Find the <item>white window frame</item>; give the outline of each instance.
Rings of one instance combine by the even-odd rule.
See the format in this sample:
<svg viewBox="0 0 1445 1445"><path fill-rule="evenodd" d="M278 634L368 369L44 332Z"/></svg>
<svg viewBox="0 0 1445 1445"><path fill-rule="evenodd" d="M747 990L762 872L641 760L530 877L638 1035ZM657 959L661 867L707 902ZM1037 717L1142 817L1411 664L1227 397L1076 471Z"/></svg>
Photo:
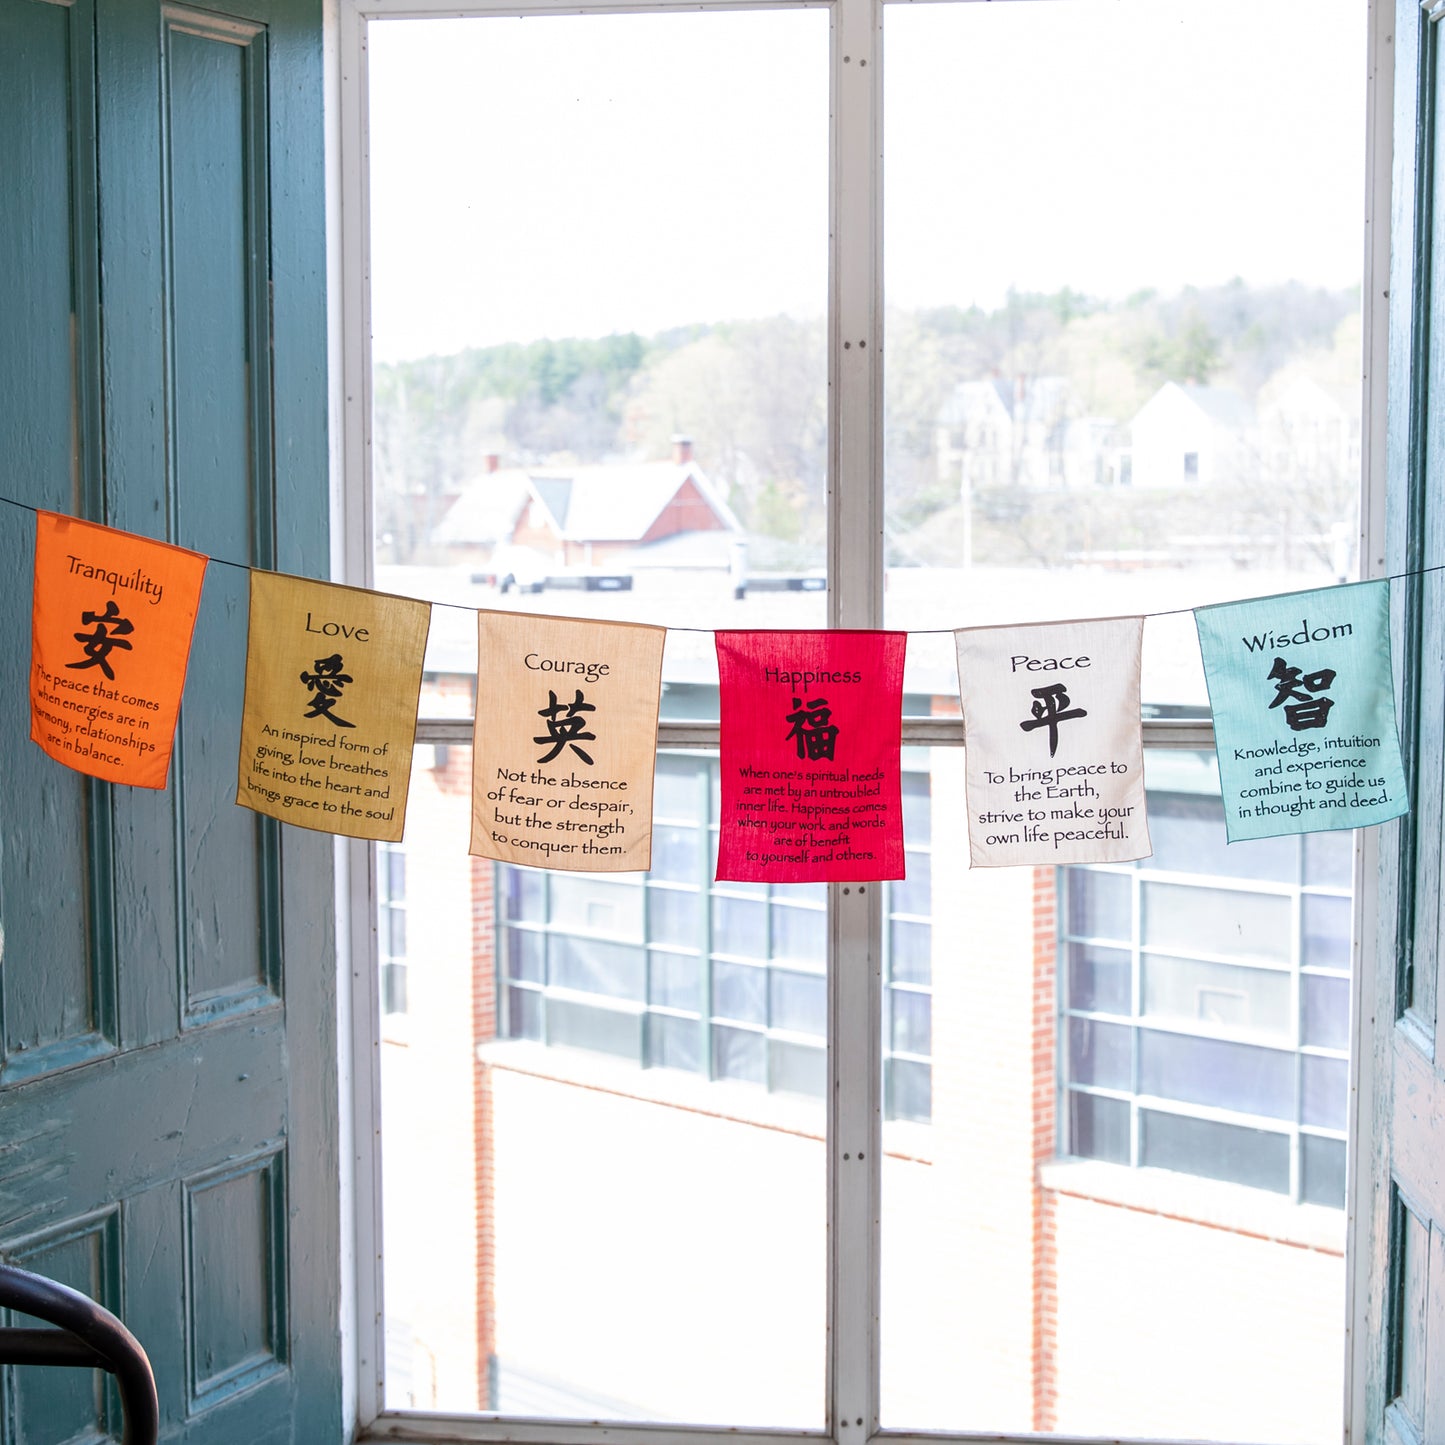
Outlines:
<svg viewBox="0 0 1445 1445"><path fill-rule="evenodd" d="M354 586L372 584L367 87L367 25L375 18L821 8L830 11L830 222L828 358L828 626L859 629L883 626L883 494L882 39L884 4L910 0L655 0L649 4L548 0L466 0L441 8L432 0L326 0L333 121L328 139L332 196L333 576ZM1020 1445L1039 1436L918 1434L879 1428L879 1371L882 1070L882 890L870 884L829 886L829 1088L827 1110L828 1323L824 1426L819 1430L746 1430L391 1413L384 1411L378 1065L380 1044L374 862L368 844L338 839L338 941L352 979L339 1008L352 1071L341 1115L353 1139L342 1205L355 1234L343 1319L349 1339L347 1412L363 1439L513 1442L528 1445L765 1445L815 1439L838 1445L923 1445L953 1438L979 1445ZM1361 577L1386 576L1384 494L1394 5L1388 0L1366 0L1369 16L1364 267L1365 369L1360 537ZM1377 910L1378 829L1356 834L1347 1253L1345 1445L1365 1445L1370 1172L1373 1085L1372 958ZM1144 720L1145 746L1197 749L1214 746L1208 721ZM904 746L960 746L964 739L959 719L917 719L904 723ZM663 723L658 742L672 748L717 747L717 723ZM471 719L422 718L418 742L469 745ZM1029 4L1040 0L940 0L951 4Z"/></svg>

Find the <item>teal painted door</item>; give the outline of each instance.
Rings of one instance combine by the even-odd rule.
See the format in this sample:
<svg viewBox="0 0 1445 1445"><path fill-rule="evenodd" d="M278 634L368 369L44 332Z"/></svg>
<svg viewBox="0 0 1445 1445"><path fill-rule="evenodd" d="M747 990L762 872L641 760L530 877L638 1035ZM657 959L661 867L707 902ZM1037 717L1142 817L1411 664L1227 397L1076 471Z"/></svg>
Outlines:
<svg viewBox="0 0 1445 1445"><path fill-rule="evenodd" d="M1445 662L1445 574L1420 570L1445 561L1445 225L1445 120L1440 101L1445 4L1398 0L1394 4L1394 192L1391 236L1388 491L1390 571L1415 573L1394 584L1402 728L1413 795L1412 814L1382 831L1377 1037L1371 1072L1377 1082L1370 1175L1369 1367L1363 1414L1364 1438L1409 1444L1445 1440L1445 1012L1445 949L1441 938L1445 915Z"/></svg>
<svg viewBox="0 0 1445 1445"><path fill-rule="evenodd" d="M31 513L0 502L0 596L8 621L0 662L0 1255L84 1289L123 1317L152 1355L167 1441L325 1443L340 1438L338 1155L332 840L263 821L233 803L246 643L247 564L323 576L327 565L325 264L320 0L228 0L224 10L152 0L0 0L0 496L177 542L233 564L208 568L169 787L161 793L95 784L48 760L27 740ZM96 1379L76 1371L4 1370L0 1443L42 1445L120 1433L115 1401Z"/></svg>

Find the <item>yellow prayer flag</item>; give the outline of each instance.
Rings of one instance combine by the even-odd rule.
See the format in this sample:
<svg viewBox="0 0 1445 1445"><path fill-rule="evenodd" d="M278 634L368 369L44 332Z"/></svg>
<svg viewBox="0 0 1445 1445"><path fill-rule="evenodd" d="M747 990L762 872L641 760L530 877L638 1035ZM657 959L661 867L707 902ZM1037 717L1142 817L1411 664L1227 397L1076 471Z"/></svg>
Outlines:
<svg viewBox="0 0 1445 1445"><path fill-rule="evenodd" d="M652 803L664 628L625 623L584 621L546 616L483 612L479 614L478 695L474 736L471 854L504 862L582 871L646 871L651 861Z"/></svg>
<svg viewBox="0 0 1445 1445"><path fill-rule="evenodd" d="M267 572L251 572L246 687L240 751L237 803L304 828L391 843L402 839L430 606L424 602Z"/></svg>

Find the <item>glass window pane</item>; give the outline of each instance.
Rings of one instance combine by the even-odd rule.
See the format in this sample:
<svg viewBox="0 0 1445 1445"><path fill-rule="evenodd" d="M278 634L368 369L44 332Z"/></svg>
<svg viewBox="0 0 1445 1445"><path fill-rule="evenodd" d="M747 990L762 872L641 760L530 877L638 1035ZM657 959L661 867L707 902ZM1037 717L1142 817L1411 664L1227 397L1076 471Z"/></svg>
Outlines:
<svg viewBox="0 0 1445 1445"><path fill-rule="evenodd" d="M932 974L932 925L905 920L894 919L889 922L890 953L889 958L890 976L894 981L925 985L930 982Z"/></svg>
<svg viewBox="0 0 1445 1445"><path fill-rule="evenodd" d="M555 926L637 939L642 939L642 889L635 884L610 881L588 875L557 873L550 878L550 919Z"/></svg>
<svg viewBox="0 0 1445 1445"><path fill-rule="evenodd" d="M1148 798L1148 816L1153 855L1145 864L1150 870L1249 878L1290 883L1297 882L1299 866L1299 843L1291 836L1228 843L1225 832L1223 806L1218 796L1150 791Z"/></svg>
<svg viewBox="0 0 1445 1445"><path fill-rule="evenodd" d="M1141 1164L1199 1175L1283 1193L1289 1190L1289 1136L1196 1118L1141 1109L1140 1118Z"/></svg>
<svg viewBox="0 0 1445 1445"><path fill-rule="evenodd" d="M1210 709L1188 607L1330 584L1353 567L1360 411L1326 376L1326 356L1358 393L1362 152L1359 121L1341 122L1340 95L1364 104L1366 24L1362 0L1209 0L1042 0L1037 3L883 5L885 619L909 635L910 713L943 715L957 673L943 629L1146 612L1142 692L1148 717L1204 720ZM1298 1164L1301 883L1325 866L1300 836L1227 843L1213 750L1152 750L1146 763L1153 856L1128 864L1060 868L1058 890L1030 869L967 870L962 761L939 747L929 756L935 808L932 1165L883 1161L881 1428L1016 1437L1042 1429L1072 1439L1339 1441L1344 1260L1209 1227L1214 1178L1276 1192L1238 1207L1287 1216L1305 1175ZM1138 1037L1153 1040L1145 1084L1216 1101L1176 1104L1143 1094L1128 1019L1136 1006L1152 1010ZM1168 1202L1171 1218L1108 1206L1126 1191ZM1043 1251L1030 1255L1014 1220L1045 1220ZM1119 1031L1078 1037L1085 1010ZM1117 1082L1069 1088L1073 1070ZM1306 216L1348 174L1327 211ZM1066 1147L1087 1163L1050 1163Z"/></svg>
<svg viewBox="0 0 1445 1445"><path fill-rule="evenodd" d="M824 1049L811 1047L788 1040L773 1039L768 1042L771 1067L771 1086L774 1090L820 1098L825 1096L827 1083L826 1054Z"/></svg>
<svg viewBox="0 0 1445 1445"><path fill-rule="evenodd" d="M508 978L522 979L540 984L545 982L546 935L540 932L517 929L506 929L501 934L505 973Z"/></svg>
<svg viewBox="0 0 1445 1445"><path fill-rule="evenodd" d="M1274 1036L1286 1043L1294 1043L1292 978L1286 972L1144 954L1141 958L1142 980L1141 1010L1144 1016L1186 1023L1197 1022L1234 1032Z"/></svg>
<svg viewBox="0 0 1445 1445"><path fill-rule="evenodd" d="M917 1061L891 1057L885 1060L885 1117L889 1119L909 1120L926 1123L931 1121L932 1108L931 1065Z"/></svg>
<svg viewBox="0 0 1445 1445"><path fill-rule="evenodd" d="M1349 972L1350 966L1352 904L1349 898L1324 895L1304 894L1301 900L1302 921L1301 961L1305 966Z"/></svg>
<svg viewBox="0 0 1445 1445"><path fill-rule="evenodd" d="M1065 945L1068 962L1068 1007L1082 1011L1104 1012L1126 1015L1132 1014L1131 987L1131 959L1127 952L1093 945L1069 943Z"/></svg>
<svg viewBox="0 0 1445 1445"><path fill-rule="evenodd" d="M1132 1088L1133 1070L1131 1053L1133 1030L1126 1026L1104 1023L1094 1020L1072 1017L1068 1021L1068 1076L1071 1082L1123 1090Z"/></svg>
<svg viewBox="0 0 1445 1445"><path fill-rule="evenodd" d="M1306 974L1301 976L1302 1022L1302 1042L1318 1047L1347 1049L1349 1044L1350 979Z"/></svg>
<svg viewBox="0 0 1445 1445"><path fill-rule="evenodd" d="M554 933L549 939L550 982L553 986L629 1000L644 1001L646 996L646 955L644 949Z"/></svg>
<svg viewBox="0 0 1445 1445"><path fill-rule="evenodd" d="M1302 835L1304 859L1304 881L1307 885L1333 887L1349 890L1353 883L1353 851L1355 835L1353 831L1333 830Z"/></svg>
<svg viewBox="0 0 1445 1445"><path fill-rule="evenodd" d="M648 893L648 931L650 941L683 946L699 947L702 943L702 898L697 892L650 886Z"/></svg>
<svg viewBox="0 0 1445 1445"><path fill-rule="evenodd" d="M1318 1204L1334 1208L1343 1208L1346 1202L1346 1146L1344 1141L1303 1134L1301 1138L1301 1164L1302 1170L1301 1197L1304 1202Z"/></svg>
<svg viewBox="0 0 1445 1445"><path fill-rule="evenodd" d="M1293 1118L1295 1104L1294 1055L1283 1051L1177 1034L1140 1030L1140 1093L1281 1119Z"/></svg>
<svg viewBox="0 0 1445 1445"><path fill-rule="evenodd" d="M648 1062L650 1066L696 1072L701 1068L701 1034L698 1021L651 1013L648 1017Z"/></svg>
<svg viewBox="0 0 1445 1445"><path fill-rule="evenodd" d="M1267 959L1287 963L1291 960L1291 902L1284 896L1246 893L1147 881L1142 889L1142 941L1146 946L1188 954L1204 953Z"/></svg>
<svg viewBox="0 0 1445 1445"><path fill-rule="evenodd" d="M713 948L719 952L763 959L768 958L768 907L764 902L715 894L712 905Z"/></svg>
<svg viewBox="0 0 1445 1445"><path fill-rule="evenodd" d="M712 986L713 990L712 1009L714 1016L765 1026L767 1022L767 986L768 972L766 968L719 961L714 962Z"/></svg>
<svg viewBox="0 0 1445 1445"><path fill-rule="evenodd" d="M504 918L514 921L541 922L545 915L545 895L547 876L544 872L497 865L497 875L502 888Z"/></svg>
<svg viewBox="0 0 1445 1445"><path fill-rule="evenodd" d="M930 778L927 773L904 772L901 777L905 844L927 846L931 837L931 797Z"/></svg>
<svg viewBox="0 0 1445 1445"><path fill-rule="evenodd" d="M1132 909L1132 880L1129 875L1106 872L1089 868L1072 867L1065 870L1067 881L1067 932L1074 937L1114 939L1128 944L1133 936Z"/></svg>
<svg viewBox="0 0 1445 1445"><path fill-rule="evenodd" d="M652 835L651 877L665 881L698 884L702 867L699 856L699 830L654 822Z"/></svg>
<svg viewBox="0 0 1445 1445"><path fill-rule="evenodd" d="M776 959L786 959L801 962L814 962L821 968L826 957L826 940L827 936L826 915L824 911L774 905L772 913L773 939L772 956Z"/></svg>
<svg viewBox="0 0 1445 1445"><path fill-rule="evenodd" d="M649 954L650 970L649 1002L658 1006L699 1012L701 1003L699 974L700 962L697 957L651 950Z"/></svg>
<svg viewBox="0 0 1445 1445"><path fill-rule="evenodd" d="M404 959L407 954L407 916L405 908L389 907L384 910L385 935L380 943L382 950L392 960Z"/></svg>
<svg viewBox="0 0 1445 1445"><path fill-rule="evenodd" d="M713 1028L713 1049L714 1071L718 1078L740 1080L761 1084L767 1082L767 1040L764 1034L718 1026Z"/></svg>
<svg viewBox="0 0 1445 1445"><path fill-rule="evenodd" d="M794 973L773 967L770 971L771 1026L779 1030L809 1034L825 1039L827 1026L827 989L825 975Z"/></svg>
<svg viewBox="0 0 1445 1445"><path fill-rule="evenodd" d="M407 968L406 964L382 963L380 977L381 987L381 1005L383 1013L407 1013Z"/></svg>
<svg viewBox="0 0 1445 1445"><path fill-rule="evenodd" d="M433 614L434 661L456 670L423 697L425 715L439 715L442 693L474 697L475 608L669 625L661 707L669 719L718 717L713 637L683 627L824 626L827 596L763 586L824 569L829 431L830 16L824 8L660 12L379 20L366 32L371 175L372 463L377 587L460 604ZM710 1012L708 951L716 759L688 750L657 761L653 876L540 874L537 892L511 913L467 854L469 750L454 747L442 767L413 772L408 837L429 842L456 818L460 832L410 870L409 946L437 963L430 1026L388 1054L387 1324L406 1339L408 1365L386 1360L387 1405L550 1418L818 1431L824 1424L826 1249L824 1109L800 1094L788 1103L796 1135L748 1124L770 1101L713 1076L770 1082L766 1040L725 1026L712 1058L708 1024L664 1016L660 999ZM475 1089L490 987L506 969L486 920L531 921L553 938L546 1041L606 1051L633 1068L608 1067L609 1090L587 1088L597 1065L558 1047L526 1076L498 1067ZM764 964L769 945L767 886L722 887L716 943ZM717 1090L713 1111L668 1106L666 1077L641 1073L641 1064L687 1070L686 1095ZM775 1057L773 1086L799 1088L818 1052ZM705 1240L701 1268L638 1267L693 1256Z"/></svg>
<svg viewBox="0 0 1445 1445"><path fill-rule="evenodd" d="M1131 1154L1130 1133L1130 1107L1128 1102L1070 1090L1067 1096L1069 1111L1069 1152L1075 1156L1122 1164L1129 1163Z"/></svg>
<svg viewBox="0 0 1445 1445"><path fill-rule="evenodd" d="M384 874L383 887L387 898L398 901L404 901L406 896L406 853L398 846L390 846L383 849L378 859L378 869Z"/></svg>
<svg viewBox="0 0 1445 1445"><path fill-rule="evenodd" d="M931 910L931 854L909 850L905 856L905 878L888 884L888 907L892 912L927 916Z"/></svg>
<svg viewBox="0 0 1445 1445"><path fill-rule="evenodd" d="M541 1041L543 1034L543 998L539 992L517 988L508 988L507 993L507 1037Z"/></svg>
<svg viewBox="0 0 1445 1445"><path fill-rule="evenodd" d="M1348 1064L1346 1060L1307 1055L1301 1059L1301 1084L1302 1092L1301 1121L1307 1125L1344 1131L1347 1121L1348 1085Z"/></svg>
<svg viewBox="0 0 1445 1445"><path fill-rule="evenodd" d="M642 1014L618 1011L553 996L547 1002L548 1043L616 1055L642 1062Z"/></svg>
<svg viewBox="0 0 1445 1445"><path fill-rule="evenodd" d="M900 989L889 989L888 997L891 1012L891 1047L894 1051L927 1056L931 1053L931 997L925 993L915 993Z"/></svg>
<svg viewBox="0 0 1445 1445"><path fill-rule="evenodd" d="M655 776L653 810L655 818L694 822L703 821L699 818L701 799L705 796L699 785L699 759L693 756L659 753Z"/></svg>

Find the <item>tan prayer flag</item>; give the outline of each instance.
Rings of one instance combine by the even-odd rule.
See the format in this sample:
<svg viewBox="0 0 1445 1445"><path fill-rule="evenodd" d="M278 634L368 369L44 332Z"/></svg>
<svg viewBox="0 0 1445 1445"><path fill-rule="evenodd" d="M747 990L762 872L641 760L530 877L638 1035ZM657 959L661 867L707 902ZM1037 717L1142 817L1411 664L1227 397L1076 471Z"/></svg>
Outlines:
<svg viewBox="0 0 1445 1445"><path fill-rule="evenodd" d="M646 871L651 865L652 795L665 628L626 623L582 621L546 616L481 612L478 621L478 694L474 737L471 854L504 862L583 871Z"/></svg>
<svg viewBox="0 0 1445 1445"><path fill-rule="evenodd" d="M246 687L239 764L237 803L304 828L391 843L402 839L430 606L425 602L262 571L251 572Z"/></svg>
<svg viewBox="0 0 1445 1445"><path fill-rule="evenodd" d="M157 789L165 787L206 562L202 554L59 514L42 511L37 514L32 622L31 737L48 755L75 770L107 781Z"/></svg>

